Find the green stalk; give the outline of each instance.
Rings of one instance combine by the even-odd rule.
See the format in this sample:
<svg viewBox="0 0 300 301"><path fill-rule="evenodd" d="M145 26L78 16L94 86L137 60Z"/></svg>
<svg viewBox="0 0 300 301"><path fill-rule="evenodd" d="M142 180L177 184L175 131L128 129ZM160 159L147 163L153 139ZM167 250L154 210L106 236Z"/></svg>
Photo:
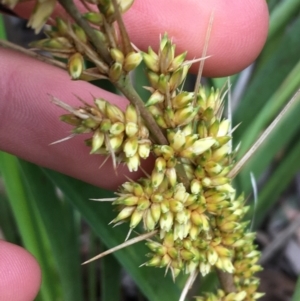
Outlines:
<svg viewBox="0 0 300 301"><path fill-rule="evenodd" d="M85 32L88 37L92 42L97 52L100 56L102 58L103 58L106 63L110 64L112 63L112 59L106 46L101 42L97 36L97 35L93 29L85 19L84 19L72 0L59 0L59 2L64 8L68 13Z"/></svg>

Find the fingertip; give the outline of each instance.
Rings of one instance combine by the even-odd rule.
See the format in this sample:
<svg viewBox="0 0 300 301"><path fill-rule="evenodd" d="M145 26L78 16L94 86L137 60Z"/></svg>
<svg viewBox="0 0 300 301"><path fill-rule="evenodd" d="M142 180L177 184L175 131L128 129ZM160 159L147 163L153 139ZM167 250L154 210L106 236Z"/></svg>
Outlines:
<svg viewBox="0 0 300 301"><path fill-rule="evenodd" d="M0 241L0 300L11 301L33 301L37 294L41 283L41 270L35 258L27 251L20 247L4 241Z"/></svg>
<svg viewBox="0 0 300 301"><path fill-rule="evenodd" d="M205 61L204 76L226 76L240 71L246 67L254 61L260 52L266 40L268 29L268 9L265 0L232 1L228 2L223 0L205 1L192 0L180 1L157 1L154 6L152 1L136 0L132 8L124 16L133 42L143 49L146 49L150 45L157 49L159 42L159 34L167 33L173 40L177 47L177 52L180 53L188 50L188 58L191 59L201 57L211 16L213 15L213 22L209 41L207 54L211 57ZM192 70L195 71L198 66L193 66Z"/></svg>
<svg viewBox="0 0 300 301"><path fill-rule="evenodd" d="M135 0L131 9L124 14L124 19L132 41L143 51L150 46L157 50L159 42L159 35L167 32L177 46L177 53L188 51L188 59L201 58L210 19L213 14L213 22L211 35L209 41L207 54L211 57L206 60L203 74L210 77L227 76L238 72L245 68L255 60L262 49L267 37L269 15L266 0L247 0L243 1L237 0L226 1L222 0L201 1L195 0L178 0L174 1L162 0L154 2L150 0ZM24 17L29 15L32 8L27 2L18 5L15 12ZM64 11L61 6L57 4L54 15L63 15ZM197 71L197 65L192 67L192 71ZM79 7L83 10L82 5L78 2Z"/></svg>

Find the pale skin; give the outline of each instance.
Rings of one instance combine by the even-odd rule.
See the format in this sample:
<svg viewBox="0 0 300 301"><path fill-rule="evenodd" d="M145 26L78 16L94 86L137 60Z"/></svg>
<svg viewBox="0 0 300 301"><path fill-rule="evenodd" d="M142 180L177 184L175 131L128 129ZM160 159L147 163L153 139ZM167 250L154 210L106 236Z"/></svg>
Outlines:
<svg viewBox="0 0 300 301"><path fill-rule="evenodd" d="M91 94L103 98L124 108L127 100L99 89L85 82L72 82L66 72L10 51L0 48L0 67L2 76L0 83L0 149L35 163L58 171L95 185L115 190L125 179L126 168L120 168L117 177L109 161L104 165L105 171L99 170L103 157L88 155L88 150L84 145L80 136L56 145L48 145L68 135L71 128L57 119L64 111L49 102L49 94L59 98L69 104L75 106L79 104L74 94L79 96L88 102L92 101ZM149 0L137 0L132 8L124 17L131 39L140 49L145 50L147 46L157 47L159 35L167 32L177 46L178 53L187 50L189 59L201 56L205 36L212 11L214 12L214 18L208 53L211 57L205 62L204 76L226 76L240 71L253 62L261 50L266 40L268 25L268 10L264 0L233 0L229 1L223 0L202 1L196 0L153 1ZM0 241L0 300L13 301L32 301L38 292L41 280L41 271L35 259L24 249L4 241ZM26 2L14 10L23 17L28 17L31 6ZM138 177L142 173L136 173L133 177ZM55 11L61 15L61 9ZM196 67L191 70L196 72Z"/></svg>

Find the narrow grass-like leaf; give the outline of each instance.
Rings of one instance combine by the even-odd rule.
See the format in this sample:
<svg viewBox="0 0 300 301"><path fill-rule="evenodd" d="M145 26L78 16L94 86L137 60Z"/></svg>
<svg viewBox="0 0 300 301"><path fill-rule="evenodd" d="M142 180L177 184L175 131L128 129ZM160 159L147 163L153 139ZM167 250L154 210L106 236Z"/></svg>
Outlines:
<svg viewBox="0 0 300 301"><path fill-rule="evenodd" d="M4 239L12 243L17 244L21 244L21 242L19 234L18 235L16 223L14 218L6 196L4 193L4 191L0 191L0 228L4 236Z"/></svg>
<svg viewBox="0 0 300 301"><path fill-rule="evenodd" d="M268 37L268 41L269 41L279 33L291 20L298 12L299 14L300 5L300 1L298 0L284 0L286 1L281 1L275 8L272 12L270 16Z"/></svg>
<svg viewBox="0 0 300 301"><path fill-rule="evenodd" d="M121 276L121 267L119 263L114 256L105 256L101 261L101 300L104 301L110 301L121 300L121 288L120 284Z"/></svg>
<svg viewBox="0 0 300 301"><path fill-rule="evenodd" d="M95 301L99 300L97 294L100 289L98 281L99 274L101 277L99 265L100 266L99 262L98 261L97 263L89 265L86 266L87 272L87 278L88 276L87 283L88 290L87 293L88 297L86 298L90 301ZM97 253L95 252L100 252L99 247L98 249L99 241L99 240L94 231L90 230L89 236L89 240L87 256L89 256L85 259L88 259L92 257Z"/></svg>
<svg viewBox="0 0 300 301"><path fill-rule="evenodd" d="M299 301L300 299L300 276L299 276L297 281L295 291L294 293L291 301Z"/></svg>
<svg viewBox="0 0 300 301"><path fill-rule="evenodd" d="M49 239L54 261L58 271L60 279L58 283L62 285L63 295L62 299L66 301L82 301L83 297L79 251L79 233L76 226L74 216L74 211L70 204L63 199L63 197L59 198L56 188L53 184L45 175L40 168L33 164L20 160L20 165L23 172L26 177L24 177L32 196L32 200L37 208L46 230L47 235Z"/></svg>
<svg viewBox="0 0 300 301"><path fill-rule="evenodd" d="M274 114L271 108L277 104L268 101L283 82L291 71L299 61L300 45L299 33L300 23L300 16L286 31L280 44L272 52L272 54L268 54L268 58L260 68L257 64L252 77L252 78L242 100L235 113L233 123L234 124L242 123L236 131L234 140L237 144L244 139L246 130L255 122L257 115L265 105L270 108L270 115L264 116L269 122ZM294 92L289 91L290 95ZM273 101L278 99L271 98ZM288 98L284 100L288 101Z"/></svg>
<svg viewBox="0 0 300 301"><path fill-rule="evenodd" d="M292 95L300 86L300 60L278 89L264 106L257 114L250 127L244 132L242 144L240 151L241 155L253 144L259 135L260 132L265 128L268 123L274 119L280 110Z"/></svg>
<svg viewBox="0 0 300 301"><path fill-rule="evenodd" d="M4 23L2 14L0 12L0 39L6 39L6 35Z"/></svg>
<svg viewBox="0 0 300 301"><path fill-rule="evenodd" d="M275 156L290 143L296 137L300 129L300 123L298 122L300 114L300 109L299 100L298 98L298 103L296 103L284 118L280 120L276 127L273 131L266 139L260 147L255 153L251 160L247 164L239 175L238 180L239 187L247 194L251 191L250 172L253 172L256 178L259 180L264 171L265 171L273 160Z"/></svg>
<svg viewBox="0 0 300 301"><path fill-rule="evenodd" d="M300 168L300 142L299 139L290 152L285 153L280 163L276 169L272 173L272 175L258 196L258 201L256 210L255 215L255 219L254 228L257 228L272 206L274 206L276 201L279 200L275 196L279 196L290 182L296 172L298 172Z"/></svg>

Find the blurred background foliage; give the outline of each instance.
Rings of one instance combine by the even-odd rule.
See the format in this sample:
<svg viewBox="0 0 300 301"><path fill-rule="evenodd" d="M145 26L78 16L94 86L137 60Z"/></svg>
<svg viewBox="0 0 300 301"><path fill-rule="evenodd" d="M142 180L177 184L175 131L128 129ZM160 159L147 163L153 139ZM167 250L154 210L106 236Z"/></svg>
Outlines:
<svg viewBox="0 0 300 301"><path fill-rule="evenodd" d="M125 300L140 301L177 300L185 279L182 275L174 285L169 274L164 278L164 271L139 266L146 261L146 248L142 242L86 266L79 264L107 248L111 248L124 241L127 233L126 225L113 228L107 224L115 217L110 204L87 202L90 197L103 197L112 196L112 192L95 187L50 170L45 169L17 158L9 154L0 153L0 237L8 241L23 246L35 256L41 265L43 276L43 284L36 301L108 301ZM292 300L299 300L300 286L297 277L300 271L289 269L289 265L298 265L293 256L287 257L280 241L276 249L272 244L276 233L284 227L290 227L298 216L300 211L300 185L299 180L300 158L300 98L235 179L238 192L244 192L252 209L248 217L253 220L253 228L258 231L258 241L263 253L273 248L273 252L280 250L284 256L271 257L265 262L266 272L273 269L278 272L279 282L285 292L281 297L277 293L276 300ZM300 0L270 0L268 3L271 15L268 39L262 52L255 63L239 74L231 77L231 99L234 125L241 123L233 135L235 145L241 142L238 159L243 155L278 114L300 86ZM198 281L199 286L192 289L191 296L216 287L215 275L211 274ZM135 78L137 87L145 86L145 75L142 67L136 71ZM258 189L258 199L255 207L250 178L250 172L254 175ZM205 79L205 83L221 88L226 83L227 77L216 79ZM262 272L263 289L267 291L266 300L275 300L268 292L268 284ZM3 19L0 15L0 34L2 39L7 38ZM16 21L10 22L6 19L8 36L12 26L19 26ZM299 249L297 228L288 237L293 237ZM147 93L138 87L139 93L146 99ZM289 205L291 198L293 205Z"/></svg>

